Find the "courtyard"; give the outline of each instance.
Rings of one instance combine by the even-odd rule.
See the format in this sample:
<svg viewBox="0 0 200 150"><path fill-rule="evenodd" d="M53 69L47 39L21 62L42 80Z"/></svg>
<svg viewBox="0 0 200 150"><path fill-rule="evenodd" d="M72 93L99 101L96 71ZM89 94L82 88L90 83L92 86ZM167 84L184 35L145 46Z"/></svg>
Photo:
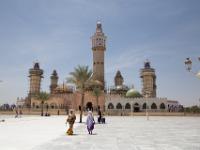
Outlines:
<svg viewBox="0 0 200 150"><path fill-rule="evenodd" d="M16 118L9 116L1 116L1 119L5 119L5 122L0 122L0 149L3 150L63 150L67 149L74 150L103 150L117 150L121 149L132 150L200 150L200 117L150 117L150 120L146 120L145 116L136 117L131 116L127 117L106 117L106 124L96 124L95 126L94 135L89 135L86 130L85 123L75 123L74 136L67 136L65 133L67 127L65 123L66 116L53 116L49 117L31 116L24 116L20 118Z"/></svg>

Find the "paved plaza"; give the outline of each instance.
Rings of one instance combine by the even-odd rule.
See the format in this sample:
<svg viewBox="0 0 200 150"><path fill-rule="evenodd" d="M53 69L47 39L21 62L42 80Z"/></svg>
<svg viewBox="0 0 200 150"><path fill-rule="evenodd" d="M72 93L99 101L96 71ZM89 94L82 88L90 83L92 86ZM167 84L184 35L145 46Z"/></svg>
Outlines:
<svg viewBox="0 0 200 150"><path fill-rule="evenodd" d="M13 118L6 119L6 122L0 124L0 149L5 150L64 150L68 149L73 150L120 150L118 149L134 150L200 150L200 117L151 117L148 122L145 117L106 117L106 124L96 124L95 126L94 135L89 135L86 130L85 124L76 123L74 131L75 131L75 136L67 136L65 133L66 128L65 121L65 116L40 117L32 116L31 117Z"/></svg>

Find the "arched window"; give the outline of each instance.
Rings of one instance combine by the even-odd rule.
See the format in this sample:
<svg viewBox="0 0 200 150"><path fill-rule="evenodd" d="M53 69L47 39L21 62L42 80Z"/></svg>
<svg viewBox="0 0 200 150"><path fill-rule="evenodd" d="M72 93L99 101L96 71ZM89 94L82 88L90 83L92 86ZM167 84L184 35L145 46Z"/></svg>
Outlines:
<svg viewBox="0 0 200 150"><path fill-rule="evenodd" d="M118 109L122 109L122 106L119 102L116 107Z"/></svg>
<svg viewBox="0 0 200 150"><path fill-rule="evenodd" d="M146 109L146 103L144 103L142 107L144 109Z"/></svg>
<svg viewBox="0 0 200 150"><path fill-rule="evenodd" d="M165 104L163 103L160 104L160 109L165 109Z"/></svg>
<svg viewBox="0 0 200 150"><path fill-rule="evenodd" d="M126 109L131 109L131 105L128 103L126 103L125 108Z"/></svg>
<svg viewBox="0 0 200 150"><path fill-rule="evenodd" d="M154 102L151 106L151 109L157 109L157 106Z"/></svg>
<svg viewBox="0 0 200 150"><path fill-rule="evenodd" d="M108 108L109 109L114 109L114 105L111 103L109 103Z"/></svg>

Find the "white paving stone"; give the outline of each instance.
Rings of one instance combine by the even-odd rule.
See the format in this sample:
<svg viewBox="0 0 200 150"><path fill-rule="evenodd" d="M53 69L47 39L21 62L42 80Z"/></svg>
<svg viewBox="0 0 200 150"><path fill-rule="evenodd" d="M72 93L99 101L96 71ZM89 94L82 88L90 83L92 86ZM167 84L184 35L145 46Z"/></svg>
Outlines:
<svg viewBox="0 0 200 150"><path fill-rule="evenodd" d="M65 133L66 129L65 122L65 116L54 117L49 117L45 118L37 117L27 117L15 119L11 118L0 124L0 150L64 150L68 149L73 150L121 150L121 149L128 150L200 150L200 117L151 117L148 122L145 117L106 117L106 124L96 124L95 126L94 135L88 135L85 124L76 123L74 131L76 135L72 136L67 136Z"/></svg>

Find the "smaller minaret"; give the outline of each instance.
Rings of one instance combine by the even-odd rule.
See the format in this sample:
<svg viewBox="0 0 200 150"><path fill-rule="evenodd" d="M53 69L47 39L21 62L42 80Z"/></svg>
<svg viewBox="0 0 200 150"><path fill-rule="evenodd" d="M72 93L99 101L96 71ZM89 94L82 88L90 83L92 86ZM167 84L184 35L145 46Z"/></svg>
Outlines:
<svg viewBox="0 0 200 150"><path fill-rule="evenodd" d="M117 87L118 86L122 86L124 81L123 77L122 76L120 71L118 70L115 76L114 83L115 81L115 86Z"/></svg>
<svg viewBox="0 0 200 150"><path fill-rule="evenodd" d="M156 97L156 87L157 89L156 82L156 78L155 69L151 68L150 63L148 60L144 63L144 68L141 69L141 76L140 76L142 80L143 85L142 92L143 97Z"/></svg>
<svg viewBox="0 0 200 150"><path fill-rule="evenodd" d="M40 92L41 80L43 78L42 74L43 76L43 70L41 69L40 68L38 61L37 63L35 63L33 68L29 69L30 86L29 96L31 96L31 97L36 95Z"/></svg>
<svg viewBox="0 0 200 150"><path fill-rule="evenodd" d="M55 89L58 85L58 76L56 70L53 70L53 72L50 78L51 79L50 92L52 94L53 94Z"/></svg>

